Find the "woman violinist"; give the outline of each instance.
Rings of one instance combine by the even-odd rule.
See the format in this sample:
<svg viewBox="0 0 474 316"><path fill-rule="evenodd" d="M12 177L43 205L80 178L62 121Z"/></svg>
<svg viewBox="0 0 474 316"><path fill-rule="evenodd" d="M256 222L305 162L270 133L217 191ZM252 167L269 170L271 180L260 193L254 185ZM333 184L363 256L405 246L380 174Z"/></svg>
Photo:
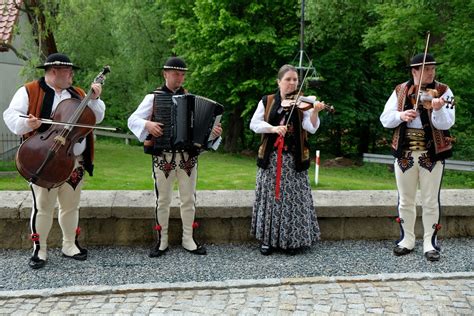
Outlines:
<svg viewBox="0 0 474 316"><path fill-rule="evenodd" d="M420 187L422 201L422 218L424 231L423 240L423 251L427 260L436 261L440 259L440 249L437 239L437 233L440 228L440 190L444 167L444 160L452 155L451 139L449 132L455 121L455 111L452 103L453 93L448 86L435 80L436 62L432 55L424 52L413 57L409 66L411 73L412 79L397 86L388 100L380 117L380 121L384 127L394 129L392 144L392 151L395 158L395 173L399 196L398 215L397 221L400 226L400 237L393 250L394 255L399 256L406 255L412 252L415 246L416 195L418 185ZM428 91L437 92L430 98L425 98Z"/></svg>
<svg viewBox="0 0 474 316"><path fill-rule="evenodd" d="M57 187L51 188L42 187L30 182L33 204L30 223L31 229L31 238L33 242L33 254L29 262L29 266L34 269L42 268L45 264L47 259L47 240L53 221L53 217L56 201L59 202L58 220L63 234L62 249L63 256L77 260L87 260L87 250L80 247L77 241L77 237L80 231L78 226L79 216L79 205L84 169L92 175L93 141L92 132L81 141L72 145L75 158L75 167L67 181ZM49 124L42 124L41 119L51 119L53 112L55 116L63 108L63 104L70 105L71 98L80 100L84 97L85 93L82 89L72 86L75 66L65 54L56 53L48 56L46 62L38 68L45 69L45 76L39 79L26 84L17 91L3 116L6 124L14 134L22 135L24 139L30 137L34 139L37 133L48 133ZM94 83L92 87L92 100L88 103L88 107L92 112L96 123L103 121L105 110L105 103L99 99L102 90L100 84ZM62 168L61 164L52 166L58 173ZM34 160L39 158L37 154L26 158L26 160ZM23 117L28 114L28 118Z"/></svg>
<svg viewBox="0 0 474 316"><path fill-rule="evenodd" d="M287 107L283 107L286 96L294 93L298 86L298 77L297 70L292 65L283 65L278 72L278 89L275 94L264 96L259 103L250 123L250 128L256 133L262 134L262 141L258 153L256 185L256 198L254 202L251 229L251 233L261 242L260 251L263 255L268 255L278 248L292 255L297 249L310 246L319 239L320 232L314 207L308 173L307 171L310 165L310 153L307 138L307 132L314 134L319 127L320 123L318 113L326 107L323 103L315 101L309 104L309 108L305 111L296 108L298 101L292 100ZM275 144L281 145L280 158L278 156L279 151Z"/></svg>

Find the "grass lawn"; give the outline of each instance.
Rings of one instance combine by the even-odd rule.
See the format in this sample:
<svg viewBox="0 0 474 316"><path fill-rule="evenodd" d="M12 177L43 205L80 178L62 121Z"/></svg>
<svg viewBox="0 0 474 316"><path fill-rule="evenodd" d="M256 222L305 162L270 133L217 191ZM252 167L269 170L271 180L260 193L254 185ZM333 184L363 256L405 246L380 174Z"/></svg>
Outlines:
<svg viewBox="0 0 474 316"><path fill-rule="evenodd" d="M94 177L86 176L85 190L151 190L153 186L151 171L151 156L144 154L142 147L126 145L122 143L100 140L96 144ZM216 152L207 152L200 155L199 160L198 179L197 190L253 190L255 186L256 165L255 158ZM324 157L322 157L319 173L319 185L314 185L314 164L310 167L309 174L313 189L324 190L396 190L394 175L386 165L367 163L359 167L323 167ZM462 172L446 170L443 182L443 188L474 189L474 174L470 172ZM25 180L20 176L0 177L0 190L28 190L28 186Z"/></svg>

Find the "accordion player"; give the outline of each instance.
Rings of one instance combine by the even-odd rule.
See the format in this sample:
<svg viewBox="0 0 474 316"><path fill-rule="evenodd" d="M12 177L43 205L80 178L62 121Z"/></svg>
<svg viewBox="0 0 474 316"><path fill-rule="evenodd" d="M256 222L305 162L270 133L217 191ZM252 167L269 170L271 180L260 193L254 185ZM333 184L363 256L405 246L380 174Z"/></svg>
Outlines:
<svg viewBox="0 0 474 316"><path fill-rule="evenodd" d="M145 152L154 154L158 154L164 151L197 151L208 150L212 144L211 133L214 126L219 123L224 109L222 105L214 101L204 97L192 94L174 95L164 92L159 92L155 94L153 108L152 121L163 123L163 135L159 137L149 136L145 142Z"/></svg>

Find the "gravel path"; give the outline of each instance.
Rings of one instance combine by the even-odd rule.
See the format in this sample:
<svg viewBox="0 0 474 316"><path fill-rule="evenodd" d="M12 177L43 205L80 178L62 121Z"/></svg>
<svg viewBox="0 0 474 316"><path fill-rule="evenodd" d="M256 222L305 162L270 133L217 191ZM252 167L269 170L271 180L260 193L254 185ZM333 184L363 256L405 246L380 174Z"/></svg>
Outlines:
<svg viewBox="0 0 474 316"><path fill-rule="evenodd" d="M442 256L440 262L427 262L423 256L421 242L417 242L416 251L404 257L396 257L392 255L393 241L372 241L368 240L350 241L322 241L313 247L293 256L277 253L267 257L260 255L257 244L219 245L207 245L208 256L197 256L184 251L180 246L172 247L162 258L148 258L148 247L89 247L89 259L83 263L62 257L59 249L50 249L48 263L43 269L36 271L29 268L27 264L31 250L10 250L0 249L0 291L51 288L84 285L110 285L137 284L161 282L218 281L228 280L323 276L347 276L386 273L405 273L428 272L434 273L457 272L474 272L474 238L454 238L441 240Z"/></svg>

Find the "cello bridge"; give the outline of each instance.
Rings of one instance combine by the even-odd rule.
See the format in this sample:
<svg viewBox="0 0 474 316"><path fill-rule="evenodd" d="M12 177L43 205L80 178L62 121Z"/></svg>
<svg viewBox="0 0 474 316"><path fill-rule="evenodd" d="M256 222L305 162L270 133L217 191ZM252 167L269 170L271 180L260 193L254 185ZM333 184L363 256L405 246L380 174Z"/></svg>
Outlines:
<svg viewBox="0 0 474 316"><path fill-rule="evenodd" d="M65 137L61 136L57 136L53 139L56 141L62 143L60 144L64 146L66 142L66 141Z"/></svg>

